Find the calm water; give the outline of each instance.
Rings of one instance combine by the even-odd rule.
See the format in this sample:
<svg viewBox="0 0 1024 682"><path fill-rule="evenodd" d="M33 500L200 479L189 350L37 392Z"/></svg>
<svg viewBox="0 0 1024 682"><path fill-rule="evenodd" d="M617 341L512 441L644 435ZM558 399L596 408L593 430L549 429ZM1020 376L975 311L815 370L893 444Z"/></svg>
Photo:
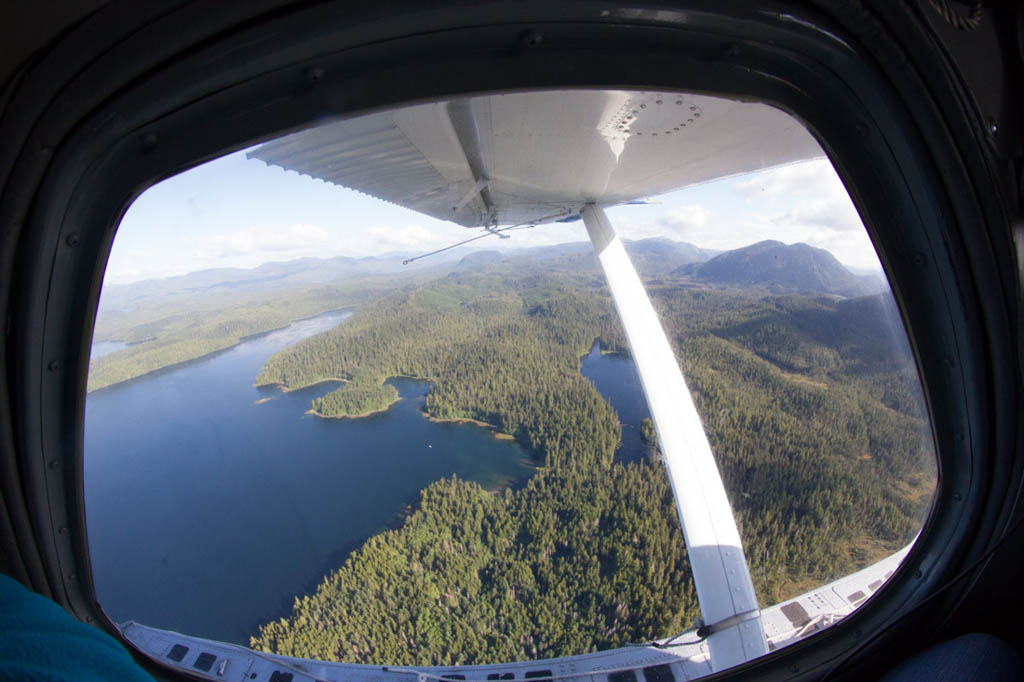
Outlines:
<svg viewBox="0 0 1024 682"><path fill-rule="evenodd" d="M250 386L267 358L281 348L339 323L348 315L335 313L295 324L205 360L90 394L87 403L85 438L86 511L94 578L100 602L114 621L133 620L202 637L245 643L260 623L285 614L296 594L308 593L364 539L396 523L424 486L452 473L490 488L522 483L534 469L517 444L495 439L486 428L429 421L419 413L429 386L412 380L393 380L403 399L385 413L357 420L325 420L304 414L313 398L332 390L329 384L289 393Z"/></svg>
<svg viewBox="0 0 1024 682"><path fill-rule="evenodd" d="M127 347L127 344L121 341L99 341L93 343L90 350L90 359L94 359L111 353L117 350Z"/></svg>
<svg viewBox="0 0 1024 682"><path fill-rule="evenodd" d="M642 461L649 455L650 447L641 439L641 424L650 414L635 365L630 356L623 354L602 354L599 346L596 342L590 352L582 361L582 374L589 379L617 412L621 423L622 439L620 446L616 453L617 460L626 462L633 461Z"/></svg>

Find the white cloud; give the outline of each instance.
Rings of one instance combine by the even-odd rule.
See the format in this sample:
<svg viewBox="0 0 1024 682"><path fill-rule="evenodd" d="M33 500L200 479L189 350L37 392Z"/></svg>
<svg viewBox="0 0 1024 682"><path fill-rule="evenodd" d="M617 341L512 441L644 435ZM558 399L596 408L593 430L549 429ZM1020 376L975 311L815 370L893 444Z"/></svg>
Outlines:
<svg viewBox="0 0 1024 682"><path fill-rule="evenodd" d="M119 284L153 278L164 277L174 274L181 274L168 268L163 255L140 249L127 249L121 248L119 242L115 240L105 273L104 282L108 283Z"/></svg>
<svg viewBox="0 0 1024 682"><path fill-rule="evenodd" d="M716 214L707 206L697 203L685 204L671 207L656 202L645 206L624 206L611 209L609 214L618 236L628 240L637 240L655 237L660 237L702 245L701 241L707 239L709 228L717 222ZM581 222L576 239L587 239Z"/></svg>
<svg viewBox="0 0 1024 682"><path fill-rule="evenodd" d="M791 208L772 218L773 222L780 224L800 225L812 228L827 229L837 231L856 231L863 232L864 228L854 208L845 196L840 199L814 199L801 201Z"/></svg>
<svg viewBox="0 0 1024 682"><path fill-rule="evenodd" d="M438 248L452 242L472 236L468 230L455 225L431 228L418 224L408 224L392 226L378 226L360 230L349 242L349 252L365 255L378 254L399 251L403 252Z"/></svg>
<svg viewBox="0 0 1024 682"><path fill-rule="evenodd" d="M736 248L767 239L777 240L789 244L801 242L829 250L841 261L856 268L878 269L877 256L848 194L827 160L817 160L786 166L688 189L662 197L665 206L660 212L630 213L617 209L616 226L622 236L635 239L657 236L690 242L702 247L723 250Z"/></svg>
<svg viewBox="0 0 1024 682"><path fill-rule="evenodd" d="M708 207L698 204L688 204L670 209L659 221L663 227L662 234L656 236L665 236L684 241L692 241L691 236L704 233L714 221L714 214Z"/></svg>
<svg viewBox="0 0 1024 682"><path fill-rule="evenodd" d="M287 225L261 226L225 233L200 237L195 252L195 257L202 261L231 258L256 254L264 254L271 258L279 256L311 255L330 245L331 236L328 231L318 226L301 224Z"/></svg>
<svg viewBox="0 0 1024 682"><path fill-rule="evenodd" d="M287 260L304 257L327 257L344 253L344 243L328 230L318 226L305 224L259 226L214 234L191 235L184 231L166 230L144 242L149 248L130 246L130 239L121 239L122 233L114 243L104 282L125 283L145 279L169 277L209 268L231 267L250 268L272 260Z"/></svg>
<svg viewBox="0 0 1024 682"><path fill-rule="evenodd" d="M877 256L859 216L843 185L827 160L817 160L767 171L742 183L740 189L749 193L762 186L772 208L780 205L786 207L766 212L766 222L774 238L787 243L803 242L828 250L843 262L858 268L879 269Z"/></svg>
<svg viewBox="0 0 1024 682"><path fill-rule="evenodd" d="M407 226L403 228L377 228L366 231L373 242L372 253L377 254L392 251L400 251L412 253L429 251L453 245L462 241L486 234L482 228L466 228L455 224L439 222L430 228L419 226ZM586 240L587 236L582 222L566 223L547 223L530 228L518 229L506 232L507 239L489 235L470 243L465 247L485 250L494 249L514 249L553 245L567 242Z"/></svg>
<svg viewBox="0 0 1024 682"><path fill-rule="evenodd" d="M848 202L849 198L843 185L828 159L815 160L791 164L755 173L736 183L735 187L743 197L749 200L767 201L773 204L784 204L800 198L813 198L831 201L842 199Z"/></svg>

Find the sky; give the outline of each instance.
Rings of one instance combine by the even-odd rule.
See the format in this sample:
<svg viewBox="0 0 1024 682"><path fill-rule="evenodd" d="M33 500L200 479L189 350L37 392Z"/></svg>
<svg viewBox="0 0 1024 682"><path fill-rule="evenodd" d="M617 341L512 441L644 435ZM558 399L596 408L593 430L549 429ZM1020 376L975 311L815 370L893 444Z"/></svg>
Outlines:
<svg viewBox="0 0 1024 682"><path fill-rule="evenodd" d="M244 152L235 152L167 179L146 190L128 209L118 229L104 283L122 284L218 267L252 268L265 262L308 257L369 256L400 252L413 255L437 249L478 234L461 226L436 219L336 186L246 158ZM651 198L652 204L613 207L607 212L618 234L625 239L664 237L711 249L726 250L773 238L788 244L802 242L826 249L856 272L881 270L873 247L842 184L825 158L709 183ZM471 245L481 249L512 249L587 240L582 222L541 226L509 233L510 239L485 238Z"/></svg>

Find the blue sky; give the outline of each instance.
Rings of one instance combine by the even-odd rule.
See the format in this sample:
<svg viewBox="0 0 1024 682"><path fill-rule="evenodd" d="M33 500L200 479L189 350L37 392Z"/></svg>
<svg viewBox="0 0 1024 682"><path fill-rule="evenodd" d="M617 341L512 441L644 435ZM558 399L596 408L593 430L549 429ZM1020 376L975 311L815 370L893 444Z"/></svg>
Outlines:
<svg viewBox="0 0 1024 682"><path fill-rule="evenodd" d="M104 281L118 284L163 277L214 267L254 267L265 262L303 257L366 256L395 252L420 253L472 237L476 232L316 180L245 158L244 152L237 152L197 167L153 186L135 201L121 222ZM705 184L654 198L657 204L614 207L608 211L619 235L627 239L665 237L715 249L735 248L766 239L808 243L831 251L843 263L860 271L880 269L873 249L856 212L828 160L821 159ZM479 249L519 248L587 239L580 222L545 226L513 232L510 239L486 238L472 244Z"/></svg>

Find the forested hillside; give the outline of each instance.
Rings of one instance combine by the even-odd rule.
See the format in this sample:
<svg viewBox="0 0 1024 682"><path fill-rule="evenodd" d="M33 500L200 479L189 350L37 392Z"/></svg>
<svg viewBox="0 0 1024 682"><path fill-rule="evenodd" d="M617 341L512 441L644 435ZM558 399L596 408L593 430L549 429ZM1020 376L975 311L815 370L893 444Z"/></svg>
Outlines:
<svg viewBox="0 0 1024 682"><path fill-rule="evenodd" d="M580 358L597 338L605 349L623 349L623 339L608 296L589 276L491 262L485 269L458 271L427 286L410 287L357 311L345 324L283 351L269 360L257 381L294 388L332 377L351 380L316 406L324 414L349 412L347 392L381 387L388 376L414 376L433 382L425 407L432 417L484 420L529 448L543 466L524 488L495 495L460 480L442 480L423 491L418 506L399 529L371 538L309 596L297 599L291 616L265 625L251 642L255 648L291 656L395 664L454 664L569 655L670 634L688 627L698 614L676 512L661 463L616 463L613 456L620 434L615 412L580 372ZM687 374L733 502L762 604L770 604L854 570L905 544L919 528L934 480L928 433L917 406L917 388L908 353L886 341L892 310L882 297L842 301L742 290L705 290L668 279L651 292Z"/></svg>
<svg viewBox="0 0 1024 682"><path fill-rule="evenodd" d="M333 333L315 336L270 358L256 383L278 383L292 389L334 377L354 380L324 397L317 409L322 412L354 387L379 386L390 376L414 376L433 382L426 406L431 416L444 419L472 418L494 424L500 431L514 436L550 466L569 458L574 462L608 462L619 438L618 423L611 408L579 372L579 360L597 337L613 348L621 343L617 320L606 298L590 294L563 277L536 276L517 280L475 274L398 294L360 311Z"/></svg>
<svg viewBox="0 0 1024 682"><path fill-rule="evenodd" d="M87 389L91 391L142 376L150 372L199 358L235 346L246 337L282 327L296 320L334 310L367 303L394 289L395 277L366 277L352 282L309 287L299 290L234 294L204 291L185 296L178 293L164 297L159 296L126 312L101 306L93 340L118 340L130 344L125 348L90 361Z"/></svg>
<svg viewBox="0 0 1024 682"><path fill-rule="evenodd" d="M705 262L683 266L676 272L689 275L704 282L745 286L774 286L797 291L855 296L878 291L849 271L828 251L802 243L787 245L778 241L766 240L748 246L725 252Z"/></svg>
<svg viewBox="0 0 1024 682"><path fill-rule="evenodd" d="M308 258L264 264L252 269L225 268L199 271L180 276L104 287L94 330L94 341L121 341L128 346L90 361L88 387L90 391L132 379L163 368L190 361L231 347L247 336L266 332L302 318L345 307L363 305L406 286L420 286L452 270L461 271L504 263L506 267L532 267L539 263L561 270L598 275L597 261L588 242L507 251L473 251L458 259L461 250L449 253L450 259L418 261L406 268L402 254L384 258ZM624 243L639 272L648 278L699 265L719 253L669 239L651 238ZM359 385L329 399L326 413L355 415L386 407L393 399L390 390ZM794 245L783 249L806 251L808 245ZM787 268L796 273L804 270L799 262ZM722 255L729 256L745 251L741 249Z"/></svg>

